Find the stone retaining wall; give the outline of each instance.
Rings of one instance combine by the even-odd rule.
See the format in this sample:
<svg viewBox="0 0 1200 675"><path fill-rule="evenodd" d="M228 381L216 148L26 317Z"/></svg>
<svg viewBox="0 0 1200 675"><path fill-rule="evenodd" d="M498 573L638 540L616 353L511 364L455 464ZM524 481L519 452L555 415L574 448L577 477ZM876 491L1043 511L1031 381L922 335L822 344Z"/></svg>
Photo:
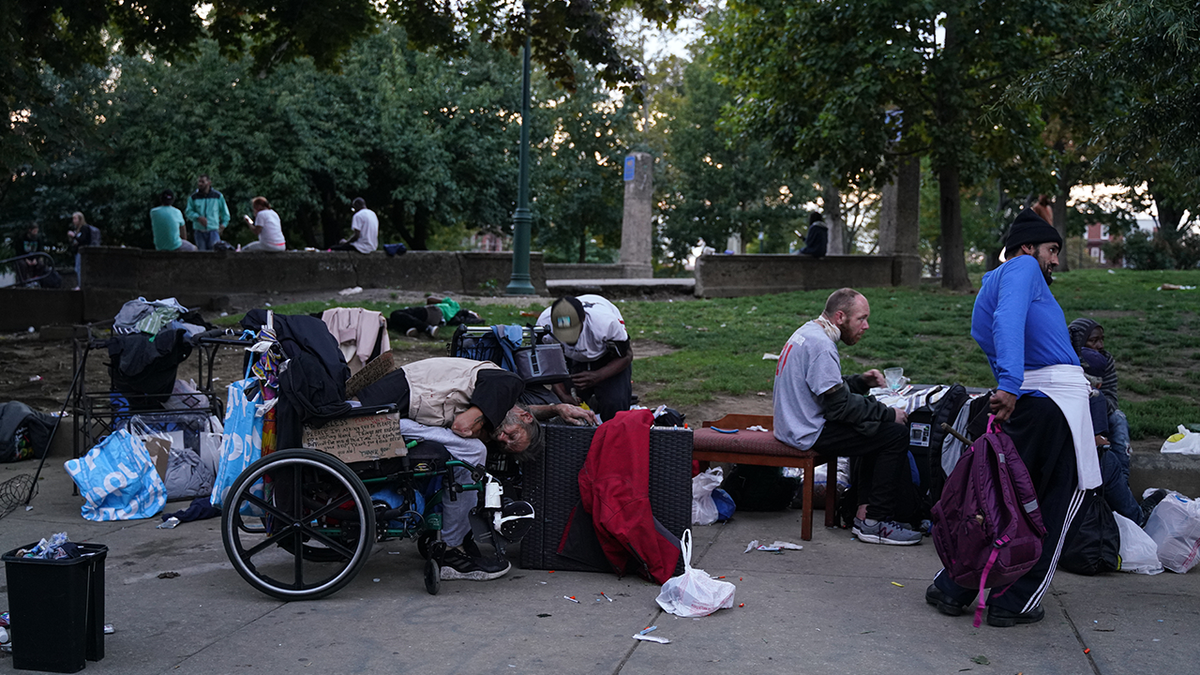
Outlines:
<svg viewBox="0 0 1200 675"><path fill-rule="evenodd" d="M227 296L264 291L296 292L337 290L354 286L452 294L484 294L503 291L511 278L512 253L415 251L391 258L381 251L365 255L353 252L303 252L263 253L213 252L195 253L165 252L126 248L98 247L84 249L83 274L86 281L84 312L87 321L111 318L124 301L141 296L153 299L176 297L185 305L219 308ZM530 280L538 294L547 293L541 253L530 254Z"/></svg>
<svg viewBox="0 0 1200 675"><path fill-rule="evenodd" d="M695 295L702 297L735 297L803 290L897 286L903 285L916 286L920 281L920 259L914 256L833 256L817 259L806 256L782 254L750 255L724 255L700 255L695 266Z"/></svg>

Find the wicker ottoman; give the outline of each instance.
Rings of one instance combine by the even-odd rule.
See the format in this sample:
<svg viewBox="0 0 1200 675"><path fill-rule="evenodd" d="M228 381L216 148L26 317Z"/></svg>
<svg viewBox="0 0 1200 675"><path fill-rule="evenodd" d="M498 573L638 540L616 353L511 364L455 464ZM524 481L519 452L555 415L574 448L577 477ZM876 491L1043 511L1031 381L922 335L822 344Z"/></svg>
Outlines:
<svg viewBox="0 0 1200 675"><path fill-rule="evenodd" d="M546 425L545 450L541 459L523 467L524 498L532 504L537 515L535 525L522 540L520 562L521 568L607 572L612 570L588 567L576 561L558 556L556 552L572 509L580 502L578 475L584 463L596 428L559 425ZM691 524L691 502L692 432L688 429L654 427L650 433L650 499L653 514L665 528L678 538Z"/></svg>

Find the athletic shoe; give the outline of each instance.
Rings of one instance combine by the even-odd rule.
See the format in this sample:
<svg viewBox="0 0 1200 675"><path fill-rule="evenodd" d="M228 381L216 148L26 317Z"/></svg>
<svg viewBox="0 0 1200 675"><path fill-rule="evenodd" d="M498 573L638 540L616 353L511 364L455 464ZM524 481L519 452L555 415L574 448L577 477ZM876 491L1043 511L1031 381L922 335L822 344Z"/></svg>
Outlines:
<svg viewBox="0 0 1200 675"><path fill-rule="evenodd" d="M855 518L852 531L862 542L889 545L911 545L920 544L922 537L921 533L904 527L898 523L889 521L876 521L869 519L861 519Z"/></svg>
<svg viewBox="0 0 1200 675"><path fill-rule="evenodd" d="M1141 501L1140 507L1142 515L1140 526L1144 527L1148 520L1153 510L1168 494L1167 490L1163 489L1158 489Z"/></svg>
<svg viewBox="0 0 1200 675"><path fill-rule="evenodd" d="M932 584L927 588L925 599L927 603L936 607L939 612L948 616L960 616L970 603L966 603L960 604L956 602L946 594L936 587L936 584Z"/></svg>
<svg viewBox="0 0 1200 675"><path fill-rule="evenodd" d="M1018 624L1029 624L1038 622L1044 619L1045 613L1043 608L1039 605L1032 610L1022 613L1017 613L997 607L989 607L987 619L988 625L995 627L1011 627Z"/></svg>
<svg viewBox="0 0 1200 675"><path fill-rule="evenodd" d="M409 337L417 337L419 331L415 327L411 327L406 330L405 334Z"/></svg>
<svg viewBox="0 0 1200 675"><path fill-rule="evenodd" d="M463 580L484 581L496 579L505 575L511 568L511 564L506 560L500 560L468 555L465 551L457 547L451 547L446 549L442 558L440 572L441 580Z"/></svg>
<svg viewBox="0 0 1200 675"><path fill-rule="evenodd" d="M426 328L426 332L431 339L436 339L438 330L438 326L431 325Z"/></svg>

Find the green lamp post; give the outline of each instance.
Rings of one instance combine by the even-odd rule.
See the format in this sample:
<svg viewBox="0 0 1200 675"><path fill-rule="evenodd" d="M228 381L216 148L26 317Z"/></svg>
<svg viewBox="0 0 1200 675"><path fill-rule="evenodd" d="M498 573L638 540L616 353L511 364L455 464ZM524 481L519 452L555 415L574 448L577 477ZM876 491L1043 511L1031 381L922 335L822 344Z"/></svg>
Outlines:
<svg viewBox="0 0 1200 675"><path fill-rule="evenodd" d="M527 28L523 59L522 92L522 111L520 137L519 166L519 186L517 207L513 215L513 250L511 279L505 290L508 295L531 295L535 293L530 276L531 216L528 206L529 194L529 128L531 120L530 107L531 43Z"/></svg>

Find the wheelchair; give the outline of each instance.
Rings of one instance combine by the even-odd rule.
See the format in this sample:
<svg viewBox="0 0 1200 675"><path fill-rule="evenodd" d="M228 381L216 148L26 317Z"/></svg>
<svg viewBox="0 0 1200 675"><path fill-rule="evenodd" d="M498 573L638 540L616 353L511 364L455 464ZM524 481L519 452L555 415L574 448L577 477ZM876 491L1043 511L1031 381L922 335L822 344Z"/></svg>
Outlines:
<svg viewBox="0 0 1200 675"><path fill-rule="evenodd" d="M229 491L223 511L221 529L223 544L235 569L253 588L284 601L314 600L331 595L351 582L367 561L374 543L397 539L414 539L424 562L424 587L430 595L440 590L440 562L446 547L441 538L443 502L460 498L463 491L478 491L482 498L476 510L489 529L490 542L501 556L506 543L516 543L532 524L533 511L526 502L503 501L503 487L482 468L453 458L440 443L414 441L404 457L348 464L320 450L300 448L274 452L254 462L241 473ZM463 467L471 473L471 483L455 482L454 467Z"/></svg>
<svg viewBox="0 0 1200 675"><path fill-rule="evenodd" d="M444 505L473 490L481 496L470 517L476 545L490 545L503 557L506 544L518 541L533 526L533 508L526 502L504 498L503 486L481 467L454 458L443 444L432 441L403 441L395 406L357 407L334 423L372 415L383 415L389 443L404 450L380 454L367 461L345 461L305 439L303 447L272 452L251 463L236 478L222 502L221 539L233 567L248 584L267 595L285 601L313 600L329 596L347 586L365 565L376 542L413 538L424 560L424 587L429 594L439 593L442 562L447 547L441 537ZM342 449L359 441L350 430L340 437ZM469 480L461 483L454 478L457 467L469 472ZM362 445L379 442L378 432Z"/></svg>

